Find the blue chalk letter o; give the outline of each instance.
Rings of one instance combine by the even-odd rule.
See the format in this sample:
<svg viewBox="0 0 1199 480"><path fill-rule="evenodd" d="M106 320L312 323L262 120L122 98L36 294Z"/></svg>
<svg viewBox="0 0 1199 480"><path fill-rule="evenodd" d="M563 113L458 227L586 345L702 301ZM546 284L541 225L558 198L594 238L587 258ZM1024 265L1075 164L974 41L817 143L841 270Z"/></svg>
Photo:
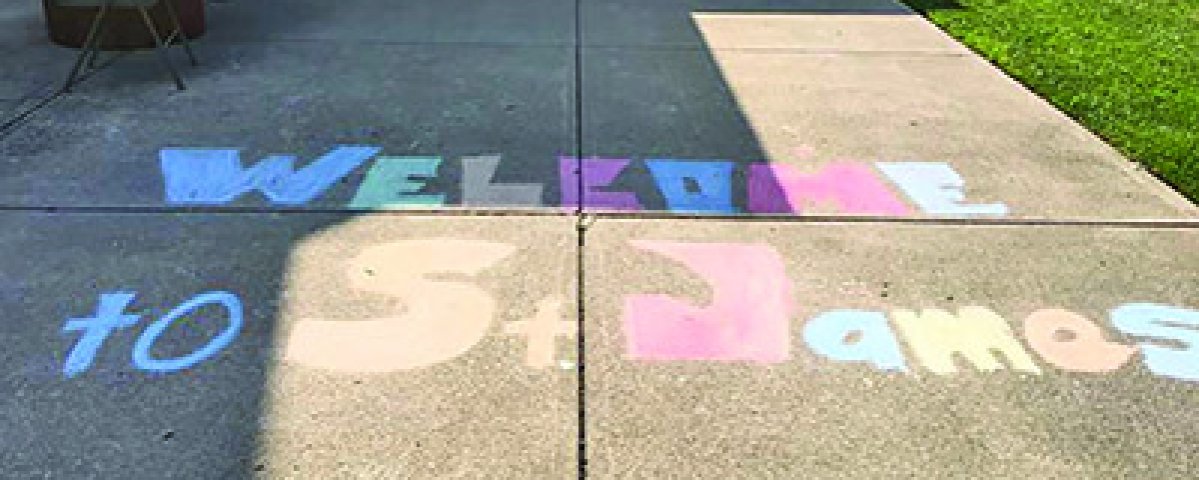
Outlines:
<svg viewBox="0 0 1199 480"><path fill-rule="evenodd" d="M133 362L135 367L141 370L157 372L171 372L186 369L214 355L233 341L239 333L243 323L243 310L239 298L232 293L216 291L200 294L175 308L162 318L149 326L138 338L133 349ZM167 359L155 359L150 356L150 350L160 335L177 319L208 303L221 303L229 313L229 326L202 348L186 356Z"/></svg>

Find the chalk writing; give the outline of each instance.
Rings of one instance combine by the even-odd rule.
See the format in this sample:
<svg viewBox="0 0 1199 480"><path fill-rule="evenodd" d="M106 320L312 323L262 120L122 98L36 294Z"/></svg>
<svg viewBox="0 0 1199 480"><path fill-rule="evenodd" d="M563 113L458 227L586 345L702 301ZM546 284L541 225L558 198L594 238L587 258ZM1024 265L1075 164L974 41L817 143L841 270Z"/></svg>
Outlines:
<svg viewBox="0 0 1199 480"><path fill-rule="evenodd" d="M1141 301L1120 305L1110 311L1111 326L1136 342L1132 345L1108 338L1102 328L1081 315L1061 308L1038 309L1028 314L1017 330L1000 314L984 306L966 305L953 312L937 308L877 310L831 309L802 322L800 340L813 353L830 361L862 364L881 371L916 374L922 371L945 375L970 370L985 372L1011 371L1034 375L1044 374L1033 353L1047 365L1069 372L1104 373L1120 370L1139 352L1149 373L1168 378L1199 382L1199 310ZM477 283L477 276L515 253L513 245L485 241L437 238L386 243L369 247L346 263L350 288L395 299L399 306L394 315L355 321L304 319L293 325L286 340L284 360L308 367L350 372L396 372L435 365L464 355L489 333L496 308L494 296ZM705 304L658 293L629 294L623 300L619 317L627 357L642 361L701 361L776 364L788 361L794 340L790 328L799 306L781 254L770 245L636 240L629 244L646 255L671 260L709 285L712 299ZM132 367L143 372L168 373L187 369L217 354L234 340L243 326L243 306L235 294L217 291L200 294L175 307L140 333L132 350ZM135 292L102 293L92 316L67 319L61 331L80 335L65 357L61 371L64 379L88 372L105 341L116 332L136 326L143 314L129 312ZM540 300L531 318L503 323L502 333L522 336L527 342L523 363L537 369L564 363L555 357L558 340L577 335L577 324L563 316L564 297L553 294ZM211 323L211 316L198 314L202 306L218 307L227 317L219 334L187 355L162 359L150 356L153 346L172 324L196 317Z"/></svg>
<svg viewBox="0 0 1199 480"><path fill-rule="evenodd" d="M981 371L995 371L1005 367L994 357L997 352L1006 358L1012 369L1035 373L1041 372L1030 356L1013 335L1006 320L985 307L970 306L960 308L956 316L942 309L925 309L921 311L897 310L892 313L893 320L914 352L915 356L927 370L941 374L957 372L954 362L954 355L960 355Z"/></svg>
<svg viewBox="0 0 1199 480"><path fill-rule="evenodd" d="M63 367L64 376L72 377L84 372L90 368L98 351L114 330L131 327L140 321L140 315L128 314L124 313L129 304L133 301L136 293L127 292L102 293L94 317L69 319L63 327L63 333L82 331L82 335L68 355Z"/></svg>
<svg viewBox="0 0 1199 480"><path fill-rule="evenodd" d="M596 158L580 159L569 157L560 157L561 206L581 205L600 209L623 210L641 210L642 206L634 192L616 192L600 190L610 184L631 161L627 159L612 159ZM579 184L582 183L582 192Z"/></svg>
<svg viewBox="0 0 1199 480"><path fill-rule="evenodd" d="M1007 205L1000 203L972 205L963 203L965 183L961 176L945 163L929 163L907 162L896 163L880 162L877 167L893 181L919 206L927 213L939 215L986 215L999 216L1008 215Z"/></svg>
<svg viewBox="0 0 1199 480"><path fill-rule="evenodd" d="M436 175L437 168L441 160L435 157L380 157L370 171L348 207L358 209L372 209L441 206L444 202L444 195L436 194L418 194L426 181Z"/></svg>
<svg viewBox="0 0 1199 480"><path fill-rule="evenodd" d="M173 309L165 316L148 327L137 339L132 354L132 364L136 369L154 372L172 372L186 369L216 354L234 340L242 327L242 305L237 296L227 292L208 292L199 295ZM86 372L92 365L96 355L115 330L131 327L140 321L142 315L125 313L137 294L133 292L113 292L101 294L96 312L93 317L68 319L63 328L63 333L84 332L68 354L63 366L63 375L69 378ZM176 320L206 304L222 305L228 314L228 325L222 333L198 350L182 357L166 359L153 359L149 353L159 336Z"/></svg>
<svg viewBox="0 0 1199 480"><path fill-rule="evenodd" d="M685 212L736 213L733 203L731 178L734 168L734 163L725 161L714 161L706 162L662 160L647 160L647 165L665 198L669 209L676 212ZM694 184L694 189L688 187Z"/></svg>
<svg viewBox="0 0 1199 480"><path fill-rule="evenodd" d="M949 164L934 162L882 162L875 164L840 162L829 163L813 173L803 173L794 165L756 162L738 164L728 160L648 159L643 162L668 211L683 213L731 214L801 214L820 204L831 206L835 213L892 216L913 215L913 211L884 180L888 180L926 214L945 216L983 216L1008 215L1006 203L965 204L965 181ZM259 190L271 204L301 206L319 197L334 184L378 154L380 147L341 145L296 171L294 156L272 155L247 168L242 166L237 149L161 149L160 154L168 204L195 205L220 205L230 203L253 191ZM435 182L444 163L441 157L403 157L377 156L347 206L354 209L433 208L444 207L449 197L445 183ZM622 211L645 210L651 191L621 191L613 185L620 176L640 174L646 170L629 169L632 158L580 158L558 157L559 207ZM544 183L497 183L494 178L502 166L500 154L461 157L460 204L484 206L541 206ZM744 199L735 198L735 179L745 177Z"/></svg>
<svg viewBox="0 0 1199 480"><path fill-rule="evenodd" d="M494 184L493 180L500 165L501 158L498 154L488 156L466 157L462 159L463 176L462 181L462 201L464 205L525 206L537 206L541 204L543 186L538 184Z"/></svg>
<svg viewBox="0 0 1199 480"><path fill-rule="evenodd" d="M1141 343L1139 347L1144 355L1147 368L1157 374L1178 379L1199 381L1199 311L1164 305L1145 303L1135 303L1121 306L1111 312L1114 327L1129 335L1152 338L1156 343ZM1159 345L1163 340L1181 343L1182 348Z"/></svg>
<svg viewBox="0 0 1199 480"><path fill-rule="evenodd" d="M886 317L882 312L855 310L834 310L817 316L805 323L803 332L804 340L813 351L832 360L844 362L866 362L882 370L909 371L894 334L888 325Z"/></svg>
<svg viewBox="0 0 1199 480"><path fill-rule="evenodd" d="M625 297L622 318L628 344L627 351L633 358L654 359L743 360L761 363L780 363L789 357L789 319L795 308L782 262L776 251L766 245L696 244L643 241L635 241L631 243L636 248L661 255L684 265L709 282L713 289L712 302L709 306L698 306L664 295L639 294Z"/></svg>
<svg viewBox="0 0 1199 480"><path fill-rule="evenodd" d="M186 369L216 354L235 339L243 326L243 310L239 297L227 292L208 292L199 295L176 307L161 319L153 323L139 336L133 348L133 362L135 367L142 370L160 372L171 372ZM228 312L228 324L224 330L203 347L185 356L167 359L155 359L150 356L150 351L155 342L170 325L174 321L207 304L219 304Z"/></svg>
<svg viewBox="0 0 1199 480"><path fill-rule="evenodd" d="M762 213L783 213L802 212L804 207L819 202L830 202L837 206L840 212L853 214L899 216L912 214L911 210L889 190L883 182L876 177L869 167L860 164L838 163L826 165L820 172L809 175L802 174L794 167L787 164L750 164L748 184L748 207L751 212Z"/></svg>
<svg viewBox="0 0 1199 480"><path fill-rule="evenodd" d="M1043 309L1032 313L1024 321L1024 335L1030 345L1047 362L1059 368L1070 371L1087 372L1107 372L1115 370L1126 363L1132 355L1136 353L1137 348L1105 340L1101 328L1080 315L1063 309Z"/></svg>
<svg viewBox="0 0 1199 480"><path fill-rule="evenodd" d="M536 368L543 368L553 366L556 352L555 343L558 337L574 337L577 333L577 323L572 321L562 321L562 314L563 300L559 297L553 296L544 299L539 303L533 319L509 322L504 323L504 333L526 336L527 342L526 365Z"/></svg>
<svg viewBox="0 0 1199 480"><path fill-rule="evenodd" d="M298 171L294 171L295 157L283 155L269 156L248 169L241 166L239 151L230 149L163 149L160 153L161 166L165 181L167 204L225 204L254 189L260 190L273 204L298 205L311 201L340 179L379 152L380 147L360 146L339 146Z"/></svg>
<svg viewBox="0 0 1199 480"><path fill-rule="evenodd" d="M353 288L392 297L400 301L406 308L392 317L352 321L306 319L295 325L289 336L285 359L296 364L337 371L383 373L429 366L461 355L472 347L487 333L494 311L494 298L476 285L460 281L432 280L431 275L449 273L473 276L512 254L516 249L510 245L492 242L449 239L430 239L396 242L370 247L349 262L348 277Z"/></svg>
<svg viewBox="0 0 1199 480"><path fill-rule="evenodd" d="M787 359L790 342L773 343L769 336L784 337L792 309L791 284L784 271L781 257L768 245L750 245L660 242L639 240L630 242L635 248L661 255L683 264L712 287L713 305L701 308L664 295L637 294L625 296L622 317L627 353L634 359L659 360L744 361L771 363ZM1041 369L1002 316L984 306L963 306L955 314L941 309L894 309L889 316L881 311L834 310L819 314L804 324L802 339L812 352L834 361L866 363L881 370L912 371L904 360L895 331L899 332L920 366L935 374L951 374L959 371L954 359L959 357L979 371L1013 370L1040 375ZM1128 335L1152 339L1133 347L1106 340L1100 328L1076 313L1061 309L1043 309L1032 312L1023 323L1028 344L1051 365L1074 372L1111 372L1126 364L1139 349L1144 355L1146 368L1159 376L1199 382L1199 310L1148 303L1130 303L1111 310L1112 326Z"/></svg>

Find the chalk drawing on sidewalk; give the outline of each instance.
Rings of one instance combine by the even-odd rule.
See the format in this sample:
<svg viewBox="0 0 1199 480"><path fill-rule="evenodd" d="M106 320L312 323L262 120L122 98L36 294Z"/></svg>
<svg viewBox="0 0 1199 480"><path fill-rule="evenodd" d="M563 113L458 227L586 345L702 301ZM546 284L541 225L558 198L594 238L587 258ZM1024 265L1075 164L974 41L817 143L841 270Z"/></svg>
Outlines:
<svg viewBox="0 0 1199 480"><path fill-rule="evenodd" d="M1110 326L1128 341L1113 340L1098 323L1061 307L1034 309L1016 329L1000 314L984 306L966 305L952 311L938 308L873 310L834 308L805 319L797 318L799 303L781 255L771 245L632 240L633 249L681 265L711 288L711 300L703 303L659 293L628 294L622 301L619 320L626 357L637 362L697 361L772 365L789 361L793 342L802 343L811 353L835 363L861 364L883 372L953 374L968 370L984 372L1010 371L1039 376L1049 367L1068 372L1099 374L1120 371L1140 354L1145 370L1162 377L1199 383L1199 309L1148 302L1127 302L1109 310ZM302 319L292 326L284 344L284 361L307 367L346 372L399 372L438 364L464 355L491 332L496 312L496 298L477 282L480 274L517 252L513 245L479 240L432 238L376 244L347 261L348 283L351 289L392 298L399 305L393 314L382 318L343 320ZM131 353L132 370L161 374L184 371L218 354L235 340L244 324L240 297L227 291L204 292L174 307L138 334ZM93 315L67 319L61 332L79 335L62 361L61 376L68 379L88 373L108 338L141 323L144 314L129 312L136 292L101 293ZM524 366L541 369L564 364L556 357L560 340L577 336L577 322L565 314L565 297L554 294L540 299L531 318L501 323L500 334L524 337ZM150 353L171 325L191 321L222 328L189 353L169 358L156 358Z"/></svg>
<svg viewBox="0 0 1199 480"><path fill-rule="evenodd" d="M348 275L351 288L395 298L403 307L391 317L349 321L306 319L298 322L289 333L285 350L285 360L299 365L336 371L385 373L428 366L454 358L466 352L488 333L495 310L495 301L491 294L474 284L459 280L441 280L430 278L438 274L455 274L473 277L514 253L516 247L500 243L446 238L395 242L369 247L349 262Z"/></svg>
<svg viewBox="0 0 1199 480"><path fill-rule="evenodd" d="M449 180L440 178L447 162L440 156L377 156L383 148L369 145L338 145L300 168L293 155L270 155L250 165L243 165L239 150L226 148L163 148L159 153L167 205L227 205L257 191L271 205L299 207L317 199L356 170L366 172L346 207L358 210L397 209L434 209L452 206L447 199L454 198L463 206L572 208L580 206L597 211L645 211L649 196L663 199L665 211L690 214L806 214L824 207L836 214L902 216L920 213L937 216L1006 216L1010 210L1006 203L967 204L965 180L947 162L832 162L808 173L790 164L704 159L650 158L636 161L645 168L632 169L634 158L558 157L557 172L544 172L543 176L557 179L557 205L542 198L549 185L538 183L499 183L494 180L504 166L501 154L463 156L455 164L462 171L455 192L447 192ZM635 175L649 175L642 184L655 185L656 192L621 191L614 184ZM905 194L915 209L899 197Z"/></svg>
<svg viewBox="0 0 1199 480"><path fill-rule="evenodd" d="M578 325L576 321L563 320L563 314L564 300L559 296L550 296L539 302L533 319L505 322L503 328L505 334L524 336L527 343L525 362L527 366L535 368L543 368L555 366L556 344L558 337L571 338L578 334Z"/></svg>
<svg viewBox="0 0 1199 480"><path fill-rule="evenodd" d="M220 205L230 202L251 191L258 190L273 203L284 205L302 205L314 199L336 182L379 152L380 147L360 146L339 146L300 169L295 169L296 157L284 155L269 156L248 168L243 168L238 149L164 149L160 151L161 168L164 177L166 201L170 204Z"/></svg>
<svg viewBox="0 0 1199 480"><path fill-rule="evenodd" d="M139 335L130 354L133 368L144 371L166 373L184 370L216 355L236 338L243 325L243 309L240 299L232 293L219 291L201 293L174 308L160 319L154 322ZM81 332L78 339L67 355L62 370L63 375L68 378L85 373L92 367L97 354L103 347L106 340L118 330L130 328L141 320L142 315L126 313L135 296L136 292L112 292L101 294L98 306L92 317L68 318L62 329L63 333ZM201 348L183 356L163 359L155 358L150 353L157 341L172 323L194 312L205 305L217 305L223 308L227 315L225 329Z"/></svg>
<svg viewBox="0 0 1199 480"><path fill-rule="evenodd" d="M629 295L624 301L622 320L627 339L627 353L634 358L658 360L699 360L748 361L760 363L779 363L788 360L790 345L789 323L794 307L782 261L775 250L765 245L698 244L641 241L631 243L636 248L661 255L684 265L710 283L713 292L711 305L697 306L680 299L658 294ZM741 270L733 271L726 267L735 263Z"/></svg>
<svg viewBox="0 0 1199 480"><path fill-rule="evenodd" d="M789 338L785 331L794 302L791 280L786 277L781 257L770 246L715 243L688 243L640 240L630 242L634 247L684 264L712 288L713 306L704 308L664 295L633 294L625 297L622 317L627 355L636 360L744 361L774 364L787 358L790 341L768 347L768 335L753 336L763 324L780 325L775 316L783 315L782 329L771 330L768 334ZM901 349L901 338L922 370L937 374L959 373L955 359L959 357L978 371L1012 370L1035 375L1043 371L1003 317L984 306L963 306L955 313L930 307L918 311L899 308L887 313L881 311L836 309L819 314L803 324L802 340L813 353L835 362L865 363L879 370L914 373ZM1052 366L1071 372L1111 373L1129 362L1135 352L1142 352L1147 370L1159 376L1199 382L1199 310L1151 303L1127 303L1110 311L1112 327L1126 335L1146 339L1131 346L1107 340L1101 328L1082 316L1060 308L1037 309L1025 318L1023 333L1030 348ZM738 354L743 347L756 355Z"/></svg>

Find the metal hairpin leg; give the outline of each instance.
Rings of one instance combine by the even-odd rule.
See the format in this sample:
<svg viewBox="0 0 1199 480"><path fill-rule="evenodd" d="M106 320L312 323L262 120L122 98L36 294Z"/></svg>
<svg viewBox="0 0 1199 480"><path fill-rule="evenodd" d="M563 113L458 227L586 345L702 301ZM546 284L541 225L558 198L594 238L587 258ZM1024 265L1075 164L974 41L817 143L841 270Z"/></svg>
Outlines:
<svg viewBox="0 0 1199 480"><path fill-rule="evenodd" d="M98 32L104 18L108 12L108 2L104 2L101 6L97 15L93 21L83 45L82 45L80 54L75 63L62 90L65 93L70 92L77 77L86 60L91 55L98 54Z"/></svg>
<svg viewBox="0 0 1199 480"><path fill-rule="evenodd" d="M181 40L185 51L190 61L192 66L198 66L198 62L192 51L188 37L183 31L183 28L173 4L173 0L162 0L167 10L169 17L174 24L175 32L172 36L178 36Z"/></svg>
<svg viewBox="0 0 1199 480"><path fill-rule="evenodd" d="M85 72L95 71L95 63L99 56L100 49L104 42L110 29L110 23L102 23L100 27L95 41L96 47L88 57L86 64Z"/></svg>
<svg viewBox="0 0 1199 480"><path fill-rule="evenodd" d="M179 90L184 90L186 89L177 71L171 62L163 43L162 39L154 25L145 7L138 6L137 8L141 15L144 22L149 30L155 41L156 49L161 60L166 66L170 72Z"/></svg>

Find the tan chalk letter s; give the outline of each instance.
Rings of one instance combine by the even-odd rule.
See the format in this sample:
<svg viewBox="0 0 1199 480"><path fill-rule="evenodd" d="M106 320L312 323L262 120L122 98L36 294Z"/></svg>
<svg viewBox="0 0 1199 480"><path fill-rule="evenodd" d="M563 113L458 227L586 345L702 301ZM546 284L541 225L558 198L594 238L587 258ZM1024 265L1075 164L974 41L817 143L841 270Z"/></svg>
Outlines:
<svg viewBox="0 0 1199 480"><path fill-rule="evenodd" d="M460 281L430 279L429 275L459 274L473 277L513 253L516 249L511 245L480 241L449 239L429 239L397 242L371 246L349 262L348 276L352 288L395 297L404 309L391 317L357 321L302 320L296 325L289 335L284 360L309 367L349 372L391 372L428 366L451 359L468 351L487 333L495 308L493 296L475 285Z"/></svg>

